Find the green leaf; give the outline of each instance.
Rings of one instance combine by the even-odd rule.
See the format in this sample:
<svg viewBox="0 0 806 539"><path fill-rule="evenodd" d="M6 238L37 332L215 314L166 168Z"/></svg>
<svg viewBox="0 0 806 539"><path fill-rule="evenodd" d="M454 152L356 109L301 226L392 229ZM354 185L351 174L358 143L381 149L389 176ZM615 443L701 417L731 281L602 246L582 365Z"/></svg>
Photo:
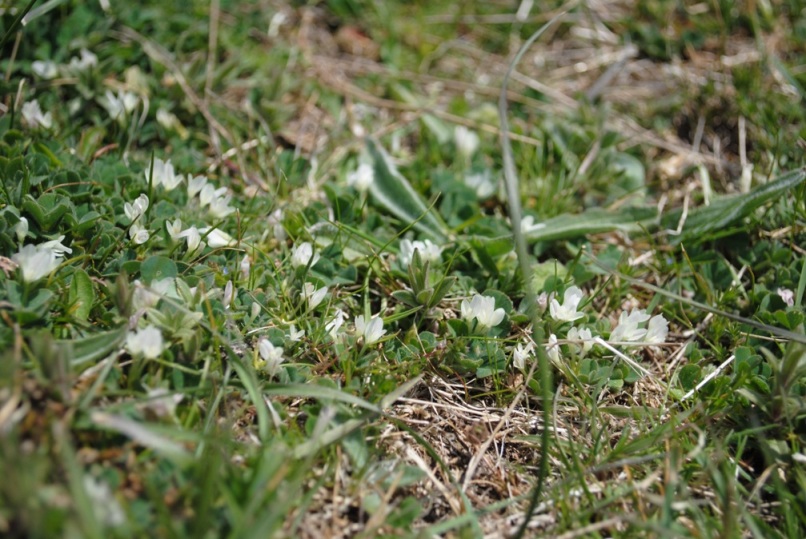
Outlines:
<svg viewBox="0 0 806 539"><path fill-rule="evenodd" d="M167 278L171 278L176 277L178 273L176 263L172 260L163 256L151 256L141 264L140 269L142 279L147 284Z"/></svg>
<svg viewBox="0 0 806 539"><path fill-rule="evenodd" d="M770 201L791 191L806 179L806 170L801 169L787 173L773 181L762 185L745 194L726 196L718 198L709 205L689 210L680 235L670 237L671 242L678 243L723 229L750 215L753 211ZM662 227L669 229L676 229L682 217L684 209L681 208L666 215L661 220Z"/></svg>
<svg viewBox="0 0 806 539"><path fill-rule="evenodd" d="M69 291L69 301L74 317L79 320L85 321L88 317L92 306L95 300L95 293L93 288L91 279L83 269L78 269L74 272Z"/></svg>
<svg viewBox="0 0 806 539"><path fill-rule="evenodd" d="M533 242L538 241L548 241L581 237L590 234L595 234L620 230L628 233L642 230L653 226L657 217L657 211L653 208L627 208L614 212L598 208L594 208L579 214L563 214L544 222L542 227L526 231L526 239ZM481 244L500 243L507 240L512 245L511 235L488 238L475 236L470 239Z"/></svg>
<svg viewBox="0 0 806 539"><path fill-rule="evenodd" d="M81 367L89 363L94 363L108 356L120 348L128 332L127 327L123 326L113 330L95 334L87 337L70 340L57 340L56 344L67 352L72 367Z"/></svg>
<svg viewBox="0 0 806 539"><path fill-rule="evenodd" d="M686 365L679 372L678 378L682 387L687 391L694 389L701 378L701 368L697 365Z"/></svg>
<svg viewBox="0 0 806 539"><path fill-rule="evenodd" d="M408 180L400 174L390 157L374 140L368 138L367 143L369 152L374 162L375 179L371 186L370 191L375 201L407 225L411 225L434 240L444 244L447 240L447 227L416 191L412 187Z"/></svg>

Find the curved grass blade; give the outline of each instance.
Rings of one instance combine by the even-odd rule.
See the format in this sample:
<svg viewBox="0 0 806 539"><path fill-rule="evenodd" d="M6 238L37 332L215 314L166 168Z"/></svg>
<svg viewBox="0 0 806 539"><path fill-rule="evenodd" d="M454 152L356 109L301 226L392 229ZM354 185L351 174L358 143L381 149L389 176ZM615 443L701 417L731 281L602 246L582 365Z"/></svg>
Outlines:
<svg viewBox="0 0 806 539"><path fill-rule="evenodd" d="M680 235L676 236L670 236L670 243L678 243L696 238L700 238L712 232L720 230L741 220L766 203L794 188L801 184L806 178L806 168L789 172L770 182L759 186L745 194L724 196L715 200L709 205L689 210ZM662 216L661 225L668 229L675 229L683 216L683 209L679 209Z"/></svg>

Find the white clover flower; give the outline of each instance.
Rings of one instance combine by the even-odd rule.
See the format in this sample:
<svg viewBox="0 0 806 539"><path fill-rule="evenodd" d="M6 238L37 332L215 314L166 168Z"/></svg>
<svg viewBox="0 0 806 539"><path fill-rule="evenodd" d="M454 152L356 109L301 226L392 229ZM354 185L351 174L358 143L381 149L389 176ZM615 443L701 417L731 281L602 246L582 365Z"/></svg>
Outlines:
<svg viewBox="0 0 806 539"><path fill-rule="evenodd" d="M212 248L216 248L229 246L235 243L235 240L229 235L217 228L205 227L198 230L202 235L206 237L207 245Z"/></svg>
<svg viewBox="0 0 806 539"><path fill-rule="evenodd" d="M110 90L106 90L105 95L99 99L100 104L106 109L111 119L118 120L123 120L125 117L133 112L139 102L139 97L135 94L131 92L119 90L117 96Z"/></svg>
<svg viewBox="0 0 806 539"><path fill-rule="evenodd" d="M195 196L201 192L208 184L208 180L206 176L201 175L193 177L192 175L188 174L187 179L187 192L189 197L191 198Z"/></svg>
<svg viewBox="0 0 806 539"><path fill-rule="evenodd" d="M37 100L33 100L23 104L21 111L22 117L26 124L32 128L44 127L49 130L52 126L52 114L48 112L44 114L43 113Z"/></svg>
<svg viewBox="0 0 806 539"><path fill-rule="evenodd" d="M132 203L124 203L124 214L133 222L134 222L145 213L149 206L149 200L147 195L143 193Z"/></svg>
<svg viewBox="0 0 806 539"><path fill-rule="evenodd" d="M348 173L346 178L348 186L355 188L358 192L364 192L368 190L374 181L374 168L369 163L361 163L355 171Z"/></svg>
<svg viewBox="0 0 806 539"><path fill-rule="evenodd" d="M145 173L146 180L156 186L162 185L166 191L171 191L181 183L183 176L176 174L170 159L164 161L156 157L151 167L146 168Z"/></svg>
<svg viewBox="0 0 806 539"><path fill-rule="evenodd" d="M646 314L645 309L633 309L629 314L625 311L620 314L618 326L612 331L609 340L612 342L632 342L642 340L648 330L639 328L638 326L650 319L650 315Z"/></svg>
<svg viewBox="0 0 806 539"><path fill-rule="evenodd" d="M363 336L365 345L369 345L372 344L380 339L387 331L383 328L383 319L378 315L374 315L367 321L363 315L358 315L355 319L355 323L356 333Z"/></svg>
<svg viewBox="0 0 806 539"><path fill-rule="evenodd" d="M69 68L74 71L85 71L95 66L97 66L98 62L97 56L93 53L84 48L80 49L80 57L72 57L68 65Z"/></svg>
<svg viewBox="0 0 806 539"><path fill-rule="evenodd" d="M488 198L495 192L496 186L492 178L490 170L488 169L480 173L470 174L464 177L464 183L476 192L477 197L480 199L484 199Z"/></svg>
<svg viewBox="0 0 806 539"><path fill-rule="evenodd" d="M181 239L182 227L182 223L181 219L177 218L173 222L167 221L165 222L166 228L170 237L172 241L177 241Z"/></svg>
<svg viewBox="0 0 806 539"><path fill-rule="evenodd" d="M323 301L328 291L327 287L323 287L318 289L311 283L305 282L299 296L305 301L306 301L308 310L312 310Z"/></svg>
<svg viewBox="0 0 806 539"><path fill-rule="evenodd" d="M519 370L524 370L526 364L526 360L534 354L534 346L532 342L528 342L525 346L521 343L518 343L513 350L513 366Z"/></svg>
<svg viewBox="0 0 806 539"><path fill-rule="evenodd" d="M268 224L272 229L273 234L276 240L283 241L288 237L282 223L283 219L283 212L280 208L276 208L270 215L268 219Z"/></svg>
<svg viewBox="0 0 806 539"><path fill-rule="evenodd" d="M471 300L462 300L461 305L461 312L462 318L468 321L475 319L480 329L492 328L500 324L506 314L503 308L495 308L495 300L493 297L474 294Z"/></svg>
<svg viewBox="0 0 806 539"><path fill-rule="evenodd" d="M337 309L332 320L326 324L325 329L329 334L332 338L336 339L338 334L339 330L344 323L347 317L346 313L342 309Z"/></svg>
<svg viewBox="0 0 806 539"><path fill-rule="evenodd" d="M156 111L156 119L159 125L168 130L174 129L175 122L179 119L172 113L161 107Z"/></svg>
<svg viewBox="0 0 806 539"><path fill-rule="evenodd" d="M125 513L115 497L107 483L95 479L89 475L83 475L83 485L89 499L95 517L106 526L115 527L125 524L126 520Z"/></svg>
<svg viewBox="0 0 806 539"><path fill-rule="evenodd" d="M29 224L27 218L21 216L19 221L13 228L16 235L19 243L23 243L28 233L29 229Z"/></svg>
<svg viewBox="0 0 806 539"><path fill-rule="evenodd" d="M585 314L576 310L583 297L581 289L576 286L572 286L565 290L562 306L554 297L550 302L550 313L553 318L560 321L565 321L572 322L584 316Z"/></svg>
<svg viewBox="0 0 806 539"><path fill-rule="evenodd" d="M276 375L279 370L280 366L285 360L283 355L284 351L282 347L276 347L267 338L262 338L258 344L258 351L263 363L259 365L271 376Z"/></svg>
<svg viewBox="0 0 806 539"><path fill-rule="evenodd" d="M291 259L292 266L297 267L305 267L309 265L312 266L316 264L320 257L318 253L314 253L311 243L307 242L303 242L294 248Z"/></svg>
<svg viewBox="0 0 806 539"><path fill-rule="evenodd" d="M145 243L149 240L150 236L149 231L140 224L136 222L130 225L129 232L129 236L136 245L141 245Z"/></svg>
<svg viewBox="0 0 806 539"><path fill-rule="evenodd" d="M228 280L224 290L223 300L222 301L225 309L229 309L231 304L232 299L234 295L234 289L233 285L232 280Z"/></svg>
<svg viewBox="0 0 806 539"><path fill-rule="evenodd" d="M136 330L128 333L126 340L126 347L130 354L148 359L157 359L161 354L164 346L162 332L152 324L140 330Z"/></svg>
<svg viewBox="0 0 806 539"><path fill-rule="evenodd" d="M61 235L55 240L51 240L43 243L38 246L38 248L43 249L48 249L54 252L55 256L58 258L62 258L65 253L70 254L72 253L72 249L65 246L61 243L65 238L65 235Z"/></svg>
<svg viewBox="0 0 806 539"><path fill-rule="evenodd" d="M474 154L478 147L480 142L478 135L464 126L460 125L457 125L454 130L454 140L457 151L466 158L470 157Z"/></svg>
<svg viewBox="0 0 806 539"><path fill-rule="evenodd" d="M177 404L181 402L184 396L180 393L171 393L167 388L158 387L153 389L143 384L147 391L147 401L138 406L140 409L149 410L158 417L167 417L174 418Z"/></svg>
<svg viewBox="0 0 806 539"><path fill-rule="evenodd" d="M582 344L581 349L583 354L586 353L592 349L594 343L592 333L589 328L581 328L573 327L568 331L567 338L570 341L581 341Z"/></svg>
<svg viewBox="0 0 806 539"><path fill-rule="evenodd" d="M410 265L415 250L419 251L421 259L425 262L439 262L443 248L434 244L430 240L420 241L413 241L405 239L400 242L400 252L399 259L401 266L406 267Z"/></svg>
<svg viewBox="0 0 806 539"><path fill-rule="evenodd" d="M58 268L59 264L58 258L54 250L40 246L29 245L22 246L17 254L12 255L12 260L16 262L22 273L23 280L28 283L33 283L49 275Z"/></svg>
<svg viewBox="0 0 806 539"><path fill-rule="evenodd" d="M132 306L135 311L138 311L142 309L151 308L157 305L161 297L160 294L156 293L145 286L138 280L134 280L134 291L132 295Z"/></svg>
<svg viewBox="0 0 806 539"><path fill-rule="evenodd" d="M783 300L786 305L790 307L794 306L794 292L790 289L782 288L778 288L776 292L781 299Z"/></svg>
<svg viewBox="0 0 806 539"><path fill-rule="evenodd" d="M241 276L244 280L248 279L250 274L251 268L251 259L249 255L245 255L242 259L239 265L239 269Z"/></svg>
<svg viewBox="0 0 806 539"><path fill-rule="evenodd" d="M45 61L32 61L31 68L34 74L43 79L49 80L58 76L58 68L56 63L52 61L47 60Z"/></svg>
<svg viewBox="0 0 806 539"><path fill-rule="evenodd" d="M560 351L557 338L555 334L551 334L549 337L548 342L546 346L546 352L549 358L553 363L557 364L561 361Z"/></svg>
<svg viewBox="0 0 806 539"><path fill-rule="evenodd" d="M535 220L533 216L529 215L522 218L521 223L521 230L523 234L528 234L535 231L545 228L545 223L535 223Z"/></svg>
<svg viewBox="0 0 806 539"><path fill-rule="evenodd" d="M652 344L660 344L665 342L668 334L668 322L663 315L654 315L649 321L647 331L643 341Z"/></svg>
<svg viewBox="0 0 806 539"><path fill-rule="evenodd" d="M187 243L187 252L192 253L200 248L203 249L205 245L205 243L201 241L201 235L199 230L195 226L191 226L191 227L179 233L178 238L185 238Z"/></svg>
<svg viewBox="0 0 806 539"><path fill-rule="evenodd" d="M251 306L250 311L250 315L253 319L257 317L260 313L261 309L262 309L260 304L256 302L253 302Z"/></svg>
<svg viewBox="0 0 806 539"><path fill-rule="evenodd" d="M183 139L188 138L189 134L187 128L184 126L176 115L162 108L159 108L156 113L156 120L163 128L170 131L175 131Z"/></svg>
<svg viewBox="0 0 806 539"><path fill-rule="evenodd" d="M212 184L206 183L199 192L200 205L202 208L212 203L216 199L226 196L227 192L227 187L221 187L217 189Z"/></svg>
<svg viewBox="0 0 806 539"><path fill-rule="evenodd" d="M293 342L298 342L303 338L305 334L305 330L301 330L297 331L296 326L292 324L289 329L288 339Z"/></svg>
<svg viewBox="0 0 806 539"><path fill-rule="evenodd" d="M235 212L235 208L229 205L233 195L226 194L228 195L219 196L215 197L210 203L208 210L211 215L217 219L221 219Z"/></svg>

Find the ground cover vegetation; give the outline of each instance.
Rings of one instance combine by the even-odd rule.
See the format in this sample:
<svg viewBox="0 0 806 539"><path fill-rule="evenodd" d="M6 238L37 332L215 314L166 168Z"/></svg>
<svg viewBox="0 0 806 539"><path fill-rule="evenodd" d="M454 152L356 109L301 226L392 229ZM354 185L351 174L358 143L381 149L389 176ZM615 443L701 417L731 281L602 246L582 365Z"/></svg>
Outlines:
<svg viewBox="0 0 806 539"><path fill-rule="evenodd" d="M661 1L511 2L230 1L146 2L1 2L0 237L0 534L9 537L764 537L806 537L806 336L803 329L806 280L806 190L804 182L806 4L800 0L684 2ZM513 158L521 213L507 196L506 156ZM499 116L499 94L512 64L505 95L507 124ZM544 32L514 65L515 54L541 26ZM527 251L518 258L512 228L523 233Z"/></svg>

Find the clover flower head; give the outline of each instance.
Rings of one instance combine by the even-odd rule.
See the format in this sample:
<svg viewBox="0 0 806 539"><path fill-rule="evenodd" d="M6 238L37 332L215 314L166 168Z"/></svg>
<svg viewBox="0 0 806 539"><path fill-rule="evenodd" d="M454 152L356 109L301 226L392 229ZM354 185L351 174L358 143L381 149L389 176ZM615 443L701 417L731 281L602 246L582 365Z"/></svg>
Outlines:
<svg viewBox="0 0 806 539"><path fill-rule="evenodd" d="M531 357L534 353L534 345L532 342L528 342L525 346L523 343L518 343L513 350L513 366L519 370L524 370L527 359Z"/></svg>
<svg viewBox="0 0 806 539"><path fill-rule="evenodd" d="M184 396L180 393L171 393L168 389L161 387L151 388L143 384L147 392L147 401L141 404L138 408L148 410L158 417L175 417L175 412L177 404L183 400Z"/></svg>
<svg viewBox="0 0 806 539"><path fill-rule="evenodd" d="M365 345L369 345L372 344L380 339L387 331L383 328L383 319L378 315L374 315L367 321L363 315L358 315L355 319L355 323L356 333L363 336Z"/></svg>
<svg viewBox="0 0 806 539"><path fill-rule="evenodd" d="M134 222L129 229L129 236L136 245L141 245L145 243L149 240L150 236L149 231L137 222Z"/></svg>
<svg viewBox="0 0 806 539"><path fill-rule="evenodd" d="M149 199L147 195L143 193L144 194L139 195L137 199L131 203L124 203L124 214L133 222L137 221L137 219L145 213L149 206Z"/></svg>
<svg viewBox="0 0 806 539"><path fill-rule="evenodd" d="M244 280L248 279L250 274L251 270L252 261L250 255L245 255L242 259L239 265L239 270L241 275Z"/></svg>
<svg viewBox="0 0 806 539"><path fill-rule="evenodd" d="M27 218L21 216L19 221L13 228L16 235L19 243L23 244L29 230L29 224Z"/></svg>
<svg viewBox="0 0 806 539"><path fill-rule="evenodd" d="M235 241L232 237L219 229L209 227L205 227L198 230L202 235L206 237L207 245L213 248L219 248L233 245Z"/></svg>
<svg viewBox="0 0 806 539"><path fill-rule="evenodd" d="M163 128L169 131L174 131L179 135L181 139L187 139L189 135L187 128L183 125L177 116L173 113L162 108L159 108L156 113L156 120Z"/></svg>
<svg viewBox="0 0 806 539"><path fill-rule="evenodd" d="M85 71L98 65L98 59L96 55L85 48L82 48L79 53L81 55L70 59L68 66L72 71Z"/></svg>
<svg viewBox="0 0 806 539"><path fill-rule="evenodd" d="M780 298L784 301L785 304L790 307L794 306L794 291L790 289L782 288L778 288L776 292Z"/></svg>
<svg viewBox="0 0 806 539"><path fill-rule="evenodd" d="M501 323L506 313L503 308L495 308L495 300L493 297L474 294L470 301L466 299L461 301L461 312L462 318L468 321L475 319L480 329L486 329L494 327Z"/></svg>
<svg viewBox="0 0 806 539"><path fill-rule="evenodd" d="M630 342L641 341L647 333L646 329L637 327L650 319L650 315L648 315L644 309L633 309L628 313L625 311L620 314L618 326L612 331L609 340L612 342Z"/></svg>
<svg viewBox="0 0 806 539"><path fill-rule="evenodd" d="M374 168L369 163L361 163L355 171L348 173L346 178L348 186L355 188L358 192L364 192L368 190L374 181Z"/></svg>
<svg viewBox="0 0 806 539"><path fill-rule="evenodd" d="M33 283L49 275L59 267L59 261L56 252L52 249L41 246L29 245L22 246L17 254L12 255L12 260L16 262L21 271L23 280L28 283Z"/></svg>
<svg viewBox="0 0 806 539"><path fill-rule="evenodd" d="M187 189L188 197L192 198L198 194L208 185L208 181L207 177L202 175L194 176L188 174L187 179Z"/></svg>
<svg viewBox="0 0 806 539"><path fill-rule="evenodd" d="M43 127L49 130L52 126L52 114L49 112L43 114L40 106L37 100L33 100L23 104L21 111L23 119L30 127L34 128Z"/></svg>
<svg viewBox="0 0 806 539"><path fill-rule="evenodd" d="M213 199L216 195L216 187L209 183L205 183L200 190L199 193L200 206L203 207L207 206Z"/></svg>
<svg viewBox="0 0 806 539"><path fill-rule="evenodd" d="M521 223L521 230L523 234L528 234L535 231L545 228L545 223L535 223L535 217L529 215L522 218Z"/></svg>
<svg viewBox="0 0 806 539"><path fill-rule="evenodd" d="M191 227L179 233L177 238L185 238L187 245L187 252L191 253L200 248L203 249L206 244L201 241L201 232L194 226Z"/></svg>
<svg viewBox="0 0 806 539"><path fill-rule="evenodd" d="M443 248L428 240L421 241L404 239L400 244L400 252L399 259L400 263L404 268L410 265L415 250L419 251L421 259L425 262L439 262Z"/></svg>
<svg viewBox="0 0 806 539"><path fill-rule="evenodd" d="M312 266L316 264L320 257L318 253L313 253L313 246L308 242L303 242L294 248L291 259L292 266L297 267L305 267L309 265Z"/></svg>
<svg viewBox="0 0 806 539"><path fill-rule="evenodd" d="M474 154L478 147L480 142L478 135L466 127L461 125L457 125L454 130L454 140L457 151L466 158L470 157Z"/></svg>
<svg viewBox="0 0 806 539"><path fill-rule="evenodd" d="M175 189L181 182L184 176L176 174L173 165L169 159L165 161L155 158L151 167L148 167L145 171L146 180L156 186L162 185L167 192Z"/></svg>
<svg viewBox="0 0 806 539"><path fill-rule="evenodd" d="M227 281L225 286L223 298L222 302L225 309L229 309L233 298L235 293L234 287L231 279Z"/></svg>
<svg viewBox="0 0 806 539"><path fill-rule="evenodd" d="M285 350L281 347L277 347L269 340L263 337L258 344L258 348L260 359L262 360L257 366L263 368L271 377L278 373L280 366L285 360L283 354Z"/></svg>
<svg viewBox="0 0 806 539"><path fill-rule="evenodd" d="M276 208L269 216L268 221L268 225L272 228L272 232L275 239L279 241L283 241L288 237L282 223L283 219L283 212L281 208Z"/></svg>
<svg viewBox="0 0 806 539"><path fill-rule="evenodd" d="M577 307L583 298L582 290L576 286L572 286L565 290L562 305L553 297L550 302L550 313L553 318L560 321L572 322L583 317L584 313L577 311Z"/></svg>
<svg viewBox="0 0 806 539"><path fill-rule="evenodd" d="M327 287L316 288L314 284L306 282L304 283L302 291L300 293L301 298L307 303L308 310L312 310L318 306L324 299L328 291Z"/></svg>
<svg viewBox="0 0 806 539"><path fill-rule="evenodd" d="M70 254L72 253L72 249L67 247L61 243L65 239L65 235L60 235L57 239L48 241L43 243L38 246L41 249L48 249L54 252L54 253L57 258L62 258L65 253Z"/></svg>
<svg viewBox="0 0 806 539"><path fill-rule="evenodd" d="M99 99L100 104L106 109L111 119L118 120L123 120L125 117L133 112L139 102L139 97L135 94L131 92L120 90L116 96L111 90L106 90L105 95Z"/></svg>
<svg viewBox="0 0 806 539"><path fill-rule="evenodd" d="M58 67L56 63L52 61L47 60L45 61L32 61L31 68L34 74L43 79L49 80L58 76Z"/></svg>
<svg viewBox="0 0 806 539"><path fill-rule="evenodd" d="M83 475L83 487L91 504L93 510L93 514L97 515L105 526L112 527L117 527L126 523L126 514L113 494L111 489L107 483L101 480L93 478L90 474Z"/></svg>
<svg viewBox="0 0 806 539"><path fill-rule="evenodd" d="M589 328L581 328L573 327L568 331L567 338L570 341L581 341L581 349L583 354L588 352L592 348L594 343L592 333Z"/></svg>
<svg viewBox="0 0 806 539"><path fill-rule="evenodd" d="M235 208L229 205L233 195L223 194L213 198L210 202L208 210L213 217L217 219L221 219L235 212ZM226 194L226 189L224 188Z"/></svg>
<svg viewBox="0 0 806 539"><path fill-rule="evenodd" d="M649 321L646 334L643 341L652 344L660 344L665 342L668 334L668 321L661 315L654 315Z"/></svg>
<svg viewBox="0 0 806 539"><path fill-rule="evenodd" d="M557 338L555 334L550 334L546 347L546 352L549 358L554 364L558 364L561 359L560 350Z"/></svg>
<svg viewBox="0 0 806 539"><path fill-rule="evenodd" d="M325 329L329 334L332 338L336 338L340 329L347 317L347 315L342 309L337 309L332 320L326 324Z"/></svg>
<svg viewBox="0 0 806 539"><path fill-rule="evenodd" d="M305 330L297 330L295 325L293 323L289 328L288 339L293 342L298 342L303 338L305 334Z"/></svg>
<svg viewBox="0 0 806 539"><path fill-rule="evenodd" d="M126 339L126 347L130 354L148 359L157 359L161 354L164 346L162 332L153 325L149 325L142 329L129 332Z"/></svg>
<svg viewBox="0 0 806 539"><path fill-rule="evenodd" d="M479 199L486 199L493 195L496 189L496 185L492 178L491 171L487 169L482 172L466 175L463 182L469 187L474 190Z"/></svg>
<svg viewBox="0 0 806 539"><path fill-rule="evenodd" d="M176 218L173 222L166 220L165 225L169 235L172 241L177 241L181 238L182 228L182 222L180 218Z"/></svg>

